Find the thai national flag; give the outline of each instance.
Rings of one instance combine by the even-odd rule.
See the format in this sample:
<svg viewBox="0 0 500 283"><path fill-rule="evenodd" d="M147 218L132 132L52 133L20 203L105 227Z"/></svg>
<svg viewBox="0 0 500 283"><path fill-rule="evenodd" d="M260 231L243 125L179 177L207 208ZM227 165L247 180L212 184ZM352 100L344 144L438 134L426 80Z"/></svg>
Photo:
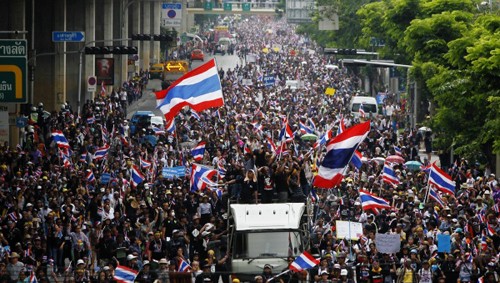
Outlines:
<svg viewBox="0 0 500 283"><path fill-rule="evenodd" d="M484 234L481 239L481 248L484 252L485 251L488 249L488 245L486 236Z"/></svg>
<svg viewBox="0 0 500 283"><path fill-rule="evenodd" d="M430 174L430 170L431 166L430 164L426 166L425 165L421 165L420 167L421 171L422 171L427 174Z"/></svg>
<svg viewBox="0 0 500 283"><path fill-rule="evenodd" d="M283 123L283 127L280 132L279 137L279 141L280 141L287 140L285 141L293 140L294 136L293 132L289 124L288 123L288 119L285 118Z"/></svg>
<svg viewBox="0 0 500 283"><path fill-rule="evenodd" d="M87 163L87 152L85 152L81 154L80 159L79 161L83 163Z"/></svg>
<svg viewBox="0 0 500 283"><path fill-rule="evenodd" d="M318 175L314 178L313 185L320 188L333 188L341 182L346 165L347 166L359 144L366 138L370 130L370 121L362 123L348 129L330 141L327 145L327 152L318 171Z"/></svg>
<svg viewBox="0 0 500 283"><path fill-rule="evenodd" d="M58 131L53 131L51 135L52 135L53 140L55 141L59 148L69 148L70 146L68 141L62 132L63 131L56 130Z"/></svg>
<svg viewBox="0 0 500 283"><path fill-rule="evenodd" d="M275 144L272 140L271 138L267 137L267 141L268 147L274 155L275 153L276 155L277 149L277 148Z"/></svg>
<svg viewBox="0 0 500 283"><path fill-rule="evenodd" d="M359 107L359 114L361 118L365 118L366 113L365 115L365 113L363 104L361 103Z"/></svg>
<svg viewBox="0 0 500 283"><path fill-rule="evenodd" d="M203 141L199 143L198 144L195 148L194 147L191 151L192 157L193 155L194 160L198 162L202 160L204 156L205 150L205 148L206 142Z"/></svg>
<svg viewBox="0 0 500 283"><path fill-rule="evenodd" d="M145 169L151 167L152 163L146 160L141 157L140 158L140 162L141 168Z"/></svg>
<svg viewBox="0 0 500 283"><path fill-rule="evenodd" d="M253 130L257 132L262 132L263 128L263 126L258 122L254 122L252 123L251 123L253 127Z"/></svg>
<svg viewBox="0 0 500 283"><path fill-rule="evenodd" d="M217 164L218 169L218 173L221 178L224 178L227 173L227 170L226 169L220 159L219 162Z"/></svg>
<svg viewBox="0 0 500 283"><path fill-rule="evenodd" d="M223 118L221 118L221 114L219 109L216 109L215 111L215 115L219 121L220 120Z"/></svg>
<svg viewBox="0 0 500 283"><path fill-rule="evenodd" d="M211 179L217 172L216 170L197 164L193 164L192 166L190 182L191 190L192 192L199 191L204 189L208 186L207 185L202 179L202 178Z"/></svg>
<svg viewBox="0 0 500 283"><path fill-rule="evenodd" d="M94 159L96 160L100 160L106 157L109 150L110 146L107 144L104 145L104 146L97 149L94 154Z"/></svg>
<svg viewBox="0 0 500 283"><path fill-rule="evenodd" d="M394 146L394 150L396 155L402 156L402 151L400 147Z"/></svg>
<svg viewBox="0 0 500 283"><path fill-rule="evenodd" d="M138 271L136 271L128 267L124 266L118 265L115 270L114 273L114 280L115 280L119 283L134 283L135 279L138 275Z"/></svg>
<svg viewBox="0 0 500 283"><path fill-rule="evenodd" d="M120 135L120 141L121 141L123 146L125 147L129 147L130 145L129 141L127 140L126 136L122 135Z"/></svg>
<svg viewBox="0 0 500 283"><path fill-rule="evenodd" d="M196 111L192 110L191 111L191 117L192 117L199 121L201 119L199 115Z"/></svg>
<svg viewBox="0 0 500 283"><path fill-rule="evenodd" d="M202 178L201 176L201 181L205 183L209 188L215 188L219 185L213 181L209 178L205 176L203 176Z"/></svg>
<svg viewBox="0 0 500 283"><path fill-rule="evenodd" d="M179 264L178 268L178 272L188 272L189 269L191 269L191 266L185 261L181 258Z"/></svg>
<svg viewBox="0 0 500 283"><path fill-rule="evenodd" d="M373 195L369 193L364 191L360 191L360 198L363 210L376 209L384 209L382 208L390 209L391 207L388 201L382 198Z"/></svg>
<svg viewBox="0 0 500 283"><path fill-rule="evenodd" d="M316 193L316 191L313 187L310 191L310 196L312 204L313 203L317 203L319 199Z"/></svg>
<svg viewBox="0 0 500 283"><path fill-rule="evenodd" d="M429 197L433 199L435 201L442 207L446 206L443 200L436 190L433 189L435 188L431 185L429 185Z"/></svg>
<svg viewBox="0 0 500 283"><path fill-rule="evenodd" d="M95 177L92 171L88 171L86 175L86 179L88 183L91 183L95 181Z"/></svg>
<svg viewBox="0 0 500 283"><path fill-rule="evenodd" d="M435 163L434 162L431 166L428 182L431 184L435 185L437 189L447 194L449 194L453 196L455 195L455 183L450 176L441 169L437 167Z"/></svg>
<svg viewBox="0 0 500 283"><path fill-rule="evenodd" d="M332 133L331 129L326 132L326 133L321 136L319 140L318 140L313 144L313 148L316 149L325 144L333 137L333 133Z"/></svg>
<svg viewBox="0 0 500 283"><path fill-rule="evenodd" d="M189 72L176 81L168 88L162 91L156 92L157 103L157 107L164 113L166 120L172 120L179 112L183 107L188 106L198 112L202 111L209 108L222 107L224 103L221 84L215 60L214 58L203 65Z"/></svg>
<svg viewBox="0 0 500 283"><path fill-rule="evenodd" d="M307 252L305 250L300 256L296 258L289 268L293 271L296 272L300 272L300 271L312 268L319 264L320 260L315 258Z"/></svg>
<svg viewBox="0 0 500 283"><path fill-rule="evenodd" d="M492 237L493 236L496 234L496 230L494 229L490 223L487 223L487 232L488 236Z"/></svg>
<svg viewBox="0 0 500 283"><path fill-rule="evenodd" d="M144 176L134 164L132 167L131 181L133 186L136 187L145 180L145 178Z"/></svg>
<svg viewBox="0 0 500 283"><path fill-rule="evenodd" d="M311 118L308 118L308 122L311 129L312 129L313 133L316 132L317 128L316 129L316 124L314 122Z"/></svg>
<svg viewBox="0 0 500 283"><path fill-rule="evenodd" d="M387 163L385 163L383 169L383 176L382 174L383 181L394 186L396 186L400 184L400 182L399 178L396 174L392 167Z"/></svg>
<svg viewBox="0 0 500 283"><path fill-rule="evenodd" d="M94 116L92 114L92 116L87 118L87 124L91 124L95 123L96 120Z"/></svg>
<svg viewBox="0 0 500 283"><path fill-rule="evenodd" d="M299 125L301 134L312 134L314 131L309 127L302 122L300 120Z"/></svg>
<svg viewBox="0 0 500 283"><path fill-rule="evenodd" d="M360 169L362 165L362 153L357 150L355 150L354 154L350 162L351 162L352 165L359 170L361 170Z"/></svg>
<svg viewBox="0 0 500 283"><path fill-rule="evenodd" d="M337 131L337 135L338 135L345 131L346 129L346 128L343 116L341 115L339 120L339 125Z"/></svg>
<svg viewBox="0 0 500 283"><path fill-rule="evenodd" d="M34 273L34 271L31 271L30 276L28 282L31 283L38 283L37 279Z"/></svg>
<svg viewBox="0 0 500 283"><path fill-rule="evenodd" d="M152 129L154 131L155 135L160 135L165 134L165 130L155 126L153 126Z"/></svg>
<svg viewBox="0 0 500 283"><path fill-rule="evenodd" d="M252 151L248 146L246 142L244 145L243 152L244 150L244 154L251 154L252 152Z"/></svg>
<svg viewBox="0 0 500 283"><path fill-rule="evenodd" d="M167 132L169 132L171 134L175 132L176 128L175 124L175 120L173 119L168 122L167 123L166 127L165 127Z"/></svg>

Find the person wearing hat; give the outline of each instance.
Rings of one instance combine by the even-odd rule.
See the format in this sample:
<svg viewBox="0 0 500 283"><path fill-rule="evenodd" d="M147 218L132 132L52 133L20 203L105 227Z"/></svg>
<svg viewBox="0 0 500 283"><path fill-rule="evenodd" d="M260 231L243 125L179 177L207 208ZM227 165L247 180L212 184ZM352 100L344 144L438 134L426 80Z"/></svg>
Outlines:
<svg viewBox="0 0 500 283"><path fill-rule="evenodd" d="M24 268L24 263L19 260L20 256L17 252L12 252L9 257L9 262L7 265L6 269L9 276L12 281L16 282L18 278L20 273Z"/></svg>
<svg viewBox="0 0 500 283"><path fill-rule="evenodd" d="M90 280L90 274L88 270L86 268L86 263L83 259L79 259L78 261L77 259L76 267L73 272L73 278L75 278L75 282L89 282Z"/></svg>
<svg viewBox="0 0 500 283"><path fill-rule="evenodd" d="M157 270L156 271L157 280L159 280L159 282L168 282L169 280L169 272L168 268L169 264L168 260L165 258L161 258L158 262L159 266Z"/></svg>
<svg viewBox="0 0 500 283"><path fill-rule="evenodd" d="M317 281L321 280L323 277L322 278L322 273L325 273L330 274L331 271L329 267L328 266L328 262L326 258L327 257L323 257L320 262L319 266L317 267L317 271L315 276L314 274L314 280ZM292 262L293 264L293 258L290 258L289 259L288 263L290 267L290 265ZM285 267L288 269L289 267ZM291 261L289 260L291 259Z"/></svg>
<svg viewBox="0 0 500 283"><path fill-rule="evenodd" d="M414 283L418 282L417 277L416 270L412 268L410 259L401 258L401 266L396 272L397 279L396 282L407 283Z"/></svg>
<svg viewBox="0 0 500 283"><path fill-rule="evenodd" d="M420 268L417 272L417 277L419 281L419 283L432 283L433 277L433 273L430 267L430 264L428 260L424 259L422 262L422 268Z"/></svg>
<svg viewBox="0 0 500 283"><path fill-rule="evenodd" d="M260 275L258 275L254 277L254 282L257 283L263 283L264 281L263 282L263 277Z"/></svg>
<svg viewBox="0 0 500 283"><path fill-rule="evenodd" d="M457 264L457 268L459 271L459 278L460 282L469 283L473 282L473 277L476 276L479 271L476 265L469 259L471 255L468 251L466 253L462 255L461 259Z"/></svg>
<svg viewBox="0 0 500 283"><path fill-rule="evenodd" d="M264 281L266 281L273 277L272 271L273 269L272 265L268 264L265 264L263 268L263 273L260 275L262 276Z"/></svg>
<svg viewBox="0 0 500 283"><path fill-rule="evenodd" d="M195 277L195 283L204 283L207 278L211 281L212 274L211 269L211 265L207 263L204 263L202 267L202 273L201 273Z"/></svg>
<svg viewBox="0 0 500 283"><path fill-rule="evenodd" d="M152 282L157 279L157 275L156 272L152 271L150 261L146 260L145 260L143 264L143 268L142 269L138 274L135 280L135 282L146 283Z"/></svg>
<svg viewBox="0 0 500 283"><path fill-rule="evenodd" d="M154 238L150 243L149 241L148 250L148 259L151 263L152 260L161 260L165 255L167 251L167 243L161 236L161 232L157 230L154 234Z"/></svg>

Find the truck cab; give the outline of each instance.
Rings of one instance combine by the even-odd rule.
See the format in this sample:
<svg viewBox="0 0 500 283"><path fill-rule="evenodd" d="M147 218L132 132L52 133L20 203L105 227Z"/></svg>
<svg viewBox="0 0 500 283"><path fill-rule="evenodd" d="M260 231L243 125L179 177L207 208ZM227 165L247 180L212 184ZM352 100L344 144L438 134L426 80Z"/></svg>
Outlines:
<svg viewBox="0 0 500 283"><path fill-rule="evenodd" d="M287 256L297 257L305 250L309 249L310 236L309 217L312 213L311 206L304 203L273 203L271 204L230 204L230 213L228 219L229 234L228 241L228 250L231 251L230 271L242 280L250 280L256 275L261 274L265 265L270 264L274 270L279 271L288 267Z"/></svg>

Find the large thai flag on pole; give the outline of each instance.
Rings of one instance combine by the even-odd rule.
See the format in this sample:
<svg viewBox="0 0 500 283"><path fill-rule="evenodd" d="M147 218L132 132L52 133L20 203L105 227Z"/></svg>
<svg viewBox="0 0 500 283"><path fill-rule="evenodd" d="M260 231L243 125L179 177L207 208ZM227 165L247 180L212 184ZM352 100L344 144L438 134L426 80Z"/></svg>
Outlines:
<svg viewBox="0 0 500 283"><path fill-rule="evenodd" d="M128 267L124 266L118 265L115 270L114 273L114 279L119 283L132 283L134 282L137 275L138 275L138 271L136 271Z"/></svg>
<svg viewBox="0 0 500 283"><path fill-rule="evenodd" d="M382 198L373 195L369 193L364 191L360 191L360 197L361 203L363 210L376 209L382 209L384 208L389 209L392 207L391 206L388 201Z"/></svg>
<svg viewBox="0 0 500 283"><path fill-rule="evenodd" d="M53 139L56 143L59 148L70 148L69 142L68 141L62 132L63 131L56 130L58 131L53 131L51 135L52 135Z"/></svg>
<svg viewBox="0 0 500 283"><path fill-rule="evenodd" d="M314 178L313 185L319 188L332 188L341 183L346 165L347 166L359 144L366 138L370 130L370 121L362 123L348 129L330 141L327 145L327 152L318 171L318 175Z"/></svg>
<svg viewBox="0 0 500 283"><path fill-rule="evenodd" d="M312 268L319 264L320 260L315 258L310 254L308 252L304 251L300 256L296 258L294 262L290 265L289 269L295 272L299 272L303 270Z"/></svg>
<svg viewBox="0 0 500 283"><path fill-rule="evenodd" d="M198 145L191 150L191 153L194 159L194 160L198 162L202 160L205 152L205 148L206 142L202 141L203 142L198 143Z"/></svg>
<svg viewBox="0 0 500 283"><path fill-rule="evenodd" d="M447 174L434 163L431 166L431 167L428 180L429 184L433 184L436 188L444 193L454 196L455 194L455 183L449 175Z"/></svg>
<svg viewBox="0 0 500 283"><path fill-rule="evenodd" d="M193 192L198 191L205 189L207 185L205 181L204 180L208 179L210 180L216 173L217 175L217 170L213 169L197 164L193 164L192 166L190 182L191 191Z"/></svg>
<svg viewBox="0 0 500 283"><path fill-rule="evenodd" d="M160 109L164 114L167 121L173 120L183 107L188 106L194 110L200 112L206 109L220 107L224 105L222 89L217 66L214 58L203 65L189 72L176 81L168 88L162 91L156 92L157 104L157 109Z"/></svg>
<svg viewBox="0 0 500 283"><path fill-rule="evenodd" d="M400 183L399 177L396 174L393 168L387 163L385 163L383 168L383 172L382 177L384 182L392 185L395 186L399 185Z"/></svg>

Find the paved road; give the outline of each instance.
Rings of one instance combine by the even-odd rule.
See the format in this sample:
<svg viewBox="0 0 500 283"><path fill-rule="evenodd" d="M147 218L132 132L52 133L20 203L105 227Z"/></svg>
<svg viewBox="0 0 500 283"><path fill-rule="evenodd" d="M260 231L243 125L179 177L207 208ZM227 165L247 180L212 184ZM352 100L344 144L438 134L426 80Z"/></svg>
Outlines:
<svg viewBox="0 0 500 283"><path fill-rule="evenodd" d="M156 109L156 98L154 92L156 90L161 90L161 80L157 79L153 79L155 80L150 80L147 86L142 98L128 107L127 119L128 118L130 119L134 112L140 110L146 110L153 111L156 115L160 116L162 115L161 111ZM224 56L218 55L214 56L206 56L205 63L209 60L215 57L218 67L219 68L223 68L226 72L229 68L234 69L236 65L240 63L239 58L235 55L226 55ZM194 61L192 64L192 68L195 68L203 64L204 62L198 61Z"/></svg>

